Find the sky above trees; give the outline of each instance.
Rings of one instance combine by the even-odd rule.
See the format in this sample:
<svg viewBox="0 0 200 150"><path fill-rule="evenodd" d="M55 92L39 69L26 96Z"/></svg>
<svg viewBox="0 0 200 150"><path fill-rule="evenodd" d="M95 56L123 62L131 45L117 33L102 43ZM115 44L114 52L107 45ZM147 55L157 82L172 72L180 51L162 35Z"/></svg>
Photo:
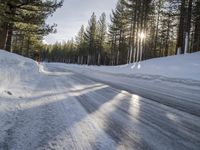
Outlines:
<svg viewBox="0 0 200 150"><path fill-rule="evenodd" d="M80 28L81 25L87 25L88 21L94 11L98 18L103 12L105 12L107 16L107 21L111 20L110 19L110 14L112 10L113 9L114 9L116 5L118 0L65 0L62 8L58 9L54 14L53 16L48 18L47 23L51 24L56 23L57 25L57 33L55 34L51 34L44 38L44 42L51 44L55 43L56 41L60 42L68 40L75 36Z"/></svg>

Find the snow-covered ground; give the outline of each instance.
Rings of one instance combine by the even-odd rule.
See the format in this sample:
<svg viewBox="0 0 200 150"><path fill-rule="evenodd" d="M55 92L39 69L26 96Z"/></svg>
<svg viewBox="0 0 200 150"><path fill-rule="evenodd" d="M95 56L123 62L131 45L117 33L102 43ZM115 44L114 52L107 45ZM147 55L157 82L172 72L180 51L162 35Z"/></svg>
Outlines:
<svg viewBox="0 0 200 150"><path fill-rule="evenodd" d="M182 110L195 115L200 116L200 56L200 52L197 53L175 56L153 59L133 64L118 66L96 66L78 65L64 64L60 63L42 64L45 66L49 66L58 68L74 72L82 75L88 77L93 80L114 86L114 87L128 91L139 95L144 97L164 104L168 106L174 107L177 109Z"/></svg>
<svg viewBox="0 0 200 150"><path fill-rule="evenodd" d="M172 149L191 150L198 150L200 146L200 80L199 63L200 53L149 60L136 65L132 64L123 66L113 67L107 67L83 66L52 63L48 63L38 64L32 60L0 50L0 150L36 150L45 149L89 150L142 149L167 150Z"/></svg>
<svg viewBox="0 0 200 150"><path fill-rule="evenodd" d="M187 79L200 80L200 52L196 52L196 53L182 55L176 56L172 56L161 58L152 59L136 63L126 65L116 66L101 66L97 67L97 66L77 65L71 65L71 64L66 67L78 70L76 69L82 69L84 68L93 71L99 71L108 73L126 75L135 77L136 76L142 76L153 75L166 77L171 78L178 78Z"/></svg>
<svg viewBox="0 0 200 150"><path fill-rule="evenodd" d="M38 69L37 63L30 59L14 54L12 54L8 52L0 50L0 94L4 94L6 92L12 91L14 90L16 94L18 93L23 94L23 92L21 88L23 88L23 84L26 84L27 82L27 85L34 84L35 79L37 78L39 74Z"/></svg>

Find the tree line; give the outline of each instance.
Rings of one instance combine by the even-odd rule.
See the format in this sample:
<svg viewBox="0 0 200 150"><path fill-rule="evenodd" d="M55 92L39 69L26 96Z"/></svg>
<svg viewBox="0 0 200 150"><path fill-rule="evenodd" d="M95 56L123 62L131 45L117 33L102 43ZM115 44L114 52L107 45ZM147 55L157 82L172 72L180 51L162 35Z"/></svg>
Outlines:
<svg viewBox="0 0 200 150"><path fill-rule="evenodd" d="M44 31L44 21L47 16L53 13L56 9L62 5L62 2L58 3L46 3L52 5L54 9L50 10L51 7L45 11L44 15L37 14L42 18L40 23L33 18L37 16L27 15L37 23L36 29L42 29L42 34L36 35L32 33L30 29L24 31L21 27L20 21L15 21L15 35L12 41L12 47L13 51L20 50L20 54L25 55L24 52L29 56L29 49L39 49L41 54L41 59L48 61L95 65L116 65L136 62L152 58L200 51L200 0L119 0L115 8L109 16L110 22L108 25L107 21L107 17L104 12L99 18L93 13L86 27L81 26L77 36L65 42L59 43L58 42L52 45L44 45L36 48L37 44L33 43L33 39L38 39L35 41L41 41L35 43L41 43L42 36L54 31L52 26L46 26ZM21 8L32 9L32 5L29 5ZM20 37L22 32L24 36ZM8 24L13 24L12 21ZM3 6L1 2L1 9ZM34 9L38 7L37 4ZM19 19L17 16L15 20ZM6 20L5 17L2 18Z"/></svg>
<svg viewBox="0 0 200 150"><path fill-rule="evenodd" d="M59 61L69 63L73 63L93 65L116 65L130 63L152 58L193 52L200 51L200 1L198 0L119 0L115 8L110 16L111 22L108 26L107 23L105 13L102 14L98 21L95 14L93 13L86 28L82 27L75 38L65 43L57 43L53 45L45 45L43 52L43 56L46 60L53 61Z"/></svg>

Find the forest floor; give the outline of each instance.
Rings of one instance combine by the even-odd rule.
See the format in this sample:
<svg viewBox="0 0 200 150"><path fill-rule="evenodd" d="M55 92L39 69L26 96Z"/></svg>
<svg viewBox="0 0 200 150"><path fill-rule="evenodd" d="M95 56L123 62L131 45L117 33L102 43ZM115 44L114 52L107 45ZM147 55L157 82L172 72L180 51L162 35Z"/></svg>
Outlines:
<svg viewBox="0 0 200 150"><path fill-rule="evenodd" d="M164 77L164 71L158 70L157 74L149 73L125 73L102 67L70 65L55 63L46 63L38 64L31 60L20 56L2 51L0 51L0 150L22 150L59 149L93 150L98 149L102 150L127 149L147 149L160 150L179 149L184 150L189 149L198 150L200 146L200 77L197 77L199 70L199 64L195 62L195 54L191 65L195 64L196 68L189 67L184 77L176 73L171 73L168 67L169 74ZM186 71L188 66L183 66L178 68Z"/></svg>

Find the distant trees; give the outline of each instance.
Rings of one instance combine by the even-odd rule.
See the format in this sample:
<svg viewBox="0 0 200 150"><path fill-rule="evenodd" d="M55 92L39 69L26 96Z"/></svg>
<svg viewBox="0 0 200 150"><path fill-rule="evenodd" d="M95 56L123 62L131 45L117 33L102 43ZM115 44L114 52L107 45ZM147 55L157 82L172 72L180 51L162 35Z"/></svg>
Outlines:
<svg viewBox="0 0 200 150"><path fill-rule="evenodd" d="M95 13L93 13L90 20L89 20L87 29L86 30L84 37L86 41L87 45L87 51L88 49L87 56L88 54L87 63L88 65L92 64L96 64L97 48L97 22Z"/></svg>
<svg viewBox="0 0 200 150"><path fill-rule="evenodd" d="M158 1L158 6L156 7L159 7L157 11L160 14L157 14L159 18L157 21L156 29L155 48L155 49L158 53L155 55L158 56L158 57L171 55L175 54L176 49L175 46L176 40L176 36L178 21L177 23L178 17L177 19L178 9L178 3L173 0L169 0L167 1Z"/></svg>
<svg viewBox="0 0 200 150"><path fill-rule="evenodd" d="M200 1L198 0L196 0L194 6L192 18L192 23L193 21L192 26L191 41L191 47L190 52L195 51L193 52L200 51Z"/></svg>
<svg viewBox="0 0 200 150"><path fill-rule="evenodd" d="M73 63L93 65L117 65L136 62L147 59L191 52L200 51L200 0L119 0L115 8L110 15L110 24L107 24L105 12L98 19L94 13L93 13L86 27L82 26L74 39L61 43L56 43L52 45L43 45L42 58L51 61L57 61L69 63ZM31 20L28 27L23 27L24 23L22 24L14 21L15 30L12 42L13 49L17 49L24 50L18 53L25 55L32 46L37 47L37 41L41 41L42 35L53 31L53 27L49 26L44 26L44 18L56 10L55 9L61 6L62 2L59 3L53 2L43 8L47 4L42 1L44 5L40 7L42 11L38 14L37 18L41 17L42 22L35 24L34 25L35 15ZM9 27L5 18L6 11L7 4L1 3L0 13L4 14L0 18L0 19L5 21L1 23L1 37L5 36ZM35 10L39 6L34 6L34 2L32 5L22 6L23 11L20 15L27 11ZM5 39L0 37L0 43L4 43ZM31 13L28 13L25 17L32 17ZM52 5L52 9L51 9L47 6ZM22 1L15 1L16 2L20 3ZM40 31L39 33L34 31ZM20 19L15 17L13 18Z"/></svg>
<svg viewBox="0 0 200 150"><path fill-rule="evenodd" d="M102 65L100 64L115 65L136 62L146 59L172 55L179 53L191 52L200 50L200 4L199 0L152 0L119 0L115 10L112 11L111 18L111 22L108 29L106 25L106 17L104 13L97 22L94 12L85 31L82 27L78 35L75 49L73 53L68 54L71 55L77 53L78 61L75 63L84 64Z"/></svg>
<svg viewBox="0 0 200 150"><path fill-rule="evenodd" d="M185 52L191 52L200 51L200 30L199 26L200 12L199 7L200 9L200 1L198 0L181 0L180 11L179 24L178 28L177 45L177 50L181 52L182 54Z"/></svg>
<svg viewBox="0 0 200 150"><path fill-rule="evenodd" d="M106 43L107 29L106 19L106 15L104 12L100 17L100 18L97 24L97 56L98 54L97 61L97 65L101 65L103 63L102 58L104 52L106 48L106 44L105 41ZM104 59L106 59L105 57Z"/></svg>
<svg viewBox="0 0 200 150"><path fill-rule="evenodd" d="M123 64L127 62L127 54L128 42L127 38L128 30L128 21L127 19L128 13L126 10L125 5L122 4L122 1L119 1L118 3L115 11L112 11L111 19L111 23L110 30L109 29L110 35L111 35L110 40L113 41L113 45L114 51L112 51L111 56L113 60L112 60L114 65Z"/></svg>
<svg viewBox="0 0 200 150"><path fill-rule="evenodd" d="M86 58L85 54L86 55L87 48L86 45L86 41L84 37L85 31L85 29L83 25L82 26L79 32L78 33L78 34L76 38L77 50L78 58L78 62L76 63L80 64L84 64Z"/></svg>
<svg viewBox="0 0 200 150"><path fill-rule="evenodd" d="M12 47L14 50L21 50L19 51L15 51L17 52L24 55L29 56L29 51L31 48L31 46L37 46L36 42L37 43L38 43L42 40L42 36L46 35L51 32L54 32L54 29L55 25L52 26L45 24L45 19L54 12L58 8L62 6L63 0L59 2L55 0L1 0L0 3L0 10L1 14L0 21L0 47L1 49L5 49L9 51L12 51Z"/></svg>

